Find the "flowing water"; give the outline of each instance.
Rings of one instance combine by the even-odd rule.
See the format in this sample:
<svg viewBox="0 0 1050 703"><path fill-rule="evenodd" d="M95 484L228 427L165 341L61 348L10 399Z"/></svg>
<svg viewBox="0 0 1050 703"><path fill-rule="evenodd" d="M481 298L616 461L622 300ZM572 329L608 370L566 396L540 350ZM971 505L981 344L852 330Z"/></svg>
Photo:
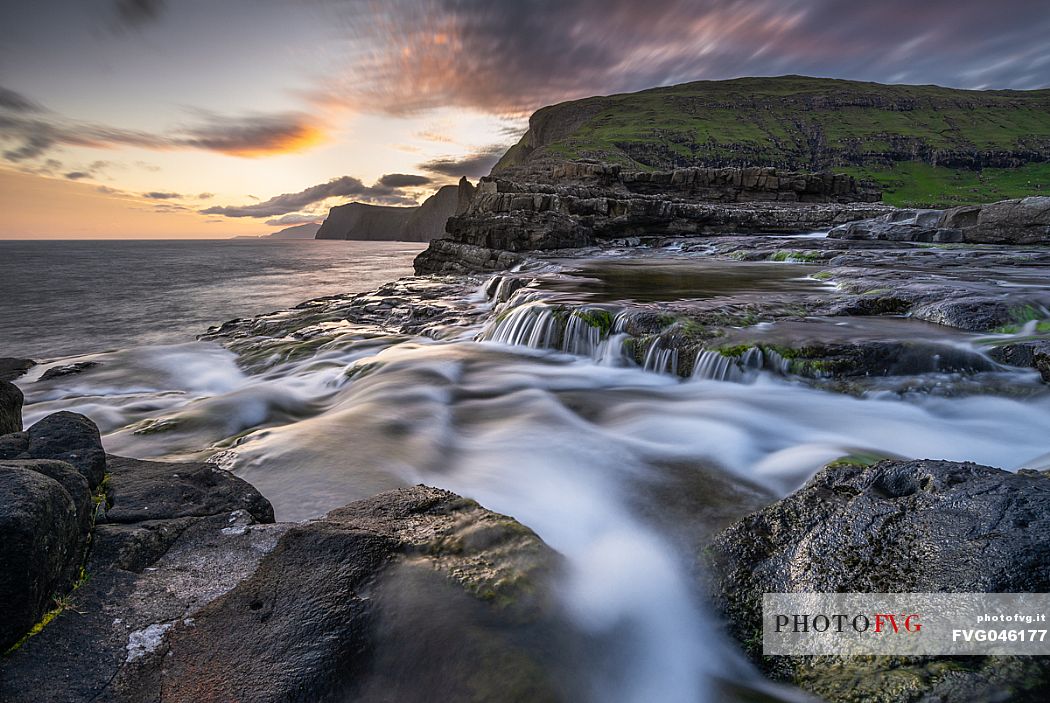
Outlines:
<svg viewBox="0 0 1050 703"><path fill-rule="evenodd" d="M569 569L562 591L567 616L579 630L612 643L585 675L593 700L625 702L722 700L725 685L761 686L760 678L722 635L700 598L695 569L697 542L733 519L794 489L826 462L860 450L907 457L969 460L1010 469L1047 464L1050 399L1025 371L1008 372L1012 380L1033 392L1014 396L871 393L860 397L821 391L775 371L784 361L767 353L730 363L724 357L699 359L691 379L678 378L676 351L651 347L641 365L625 355L625 319L613 301L678 299L699 280L711 296L744 291L807 292L818 286L790 265L739 268L740 275L711 276L708 262L658 261L652 277L640 262L595 261L569 274L555 267L538 274L538 284L514 293L496 290L497 302L465 289L458 301L472 314L432 327L427 335L394 334L364 324L323 322L310 328L318 341L307 353L271 356L254 372L246 371L233 351L210 340L141 346L56 360L99 362L86 372L41 382L42 366L20 381L28 396L27 424L59 408L82 412L100 424L108 451L143 458L211 458L256 485L275 505L278 520L303 520L387 488L420 482L455 490L528 525L568 559ZM972 344L963 339L937 329L929 338L952 345ZM894 335L925 335L898 319ZM557 307L568 302L580 305L568 314Z"/></svg>

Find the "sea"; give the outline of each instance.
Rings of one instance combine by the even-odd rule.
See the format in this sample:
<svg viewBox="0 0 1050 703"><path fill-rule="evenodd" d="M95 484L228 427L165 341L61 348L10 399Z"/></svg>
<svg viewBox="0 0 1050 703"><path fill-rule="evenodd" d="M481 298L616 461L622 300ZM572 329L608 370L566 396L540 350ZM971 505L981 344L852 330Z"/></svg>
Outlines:
<svg viewBox="0 0 1050 703"><path fill-rule="evenodd" d="M412 260L425 246L419 243L306 240L132 240L0 241L0 356L42 359L115 350L127 347L191 341L214 324L286 308L308 299L349 292L363 292L412 273Z"/></svg>

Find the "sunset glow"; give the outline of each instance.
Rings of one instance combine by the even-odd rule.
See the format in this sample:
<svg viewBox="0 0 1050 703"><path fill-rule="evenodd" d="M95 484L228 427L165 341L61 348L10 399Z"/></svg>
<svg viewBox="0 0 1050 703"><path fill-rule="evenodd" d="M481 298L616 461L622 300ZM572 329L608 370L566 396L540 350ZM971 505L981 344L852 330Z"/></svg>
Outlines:
<svg viewBox="0 0 1050 703"><path fill-rule="evenodd" d="M0 10L0 46L5 49L0 84L0 170L8 216L0 225L0 237L215 237L272 232L278 217L238 218L214 214L217 208L240 207L350 176L368 187L386 174L418 174L429 180L425 186L333 196L281 215L287 222L322 218L329 207L356 198L380 204L412 204L461 176L480 177L519 138L533 109L564 100L703 79L795 73L892 82L920 82L972 88L1034 88L1046 85L1048 14L1016 1L995 9L975 3L954 11L946 1L915 5L896 0L845 13L831 0L720 2L668 0L653 3L577 1L538 11L529 4L449 3L442 0L401 0L390 3L288 2L62 1L48 6L8 3ZM896 11L906 9L911 19L902 27ZM41 213L42 203L64 203Z"/></svg>

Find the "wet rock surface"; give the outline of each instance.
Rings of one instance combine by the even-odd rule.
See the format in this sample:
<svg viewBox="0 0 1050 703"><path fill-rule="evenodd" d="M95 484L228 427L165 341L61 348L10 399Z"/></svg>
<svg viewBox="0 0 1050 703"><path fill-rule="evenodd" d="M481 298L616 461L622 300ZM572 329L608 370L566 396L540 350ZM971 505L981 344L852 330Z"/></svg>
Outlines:
<svg viewBox="0 0 1050 703"><path fill-rule="evenodd" d="M104 477L106 466L106 459L98 428L89 419L82 415L65 411L51 414L27 429L28 443L22 454L13 458L53 459L67 462L76 468L87 480L92 490L100 485Z"/></svg>
<svg viewBox="0 0 1050 703"><path fill-rule="evenodd" d="M21 432L23 428L21 411L24 400L23 392L14 384L0 379L0 435L16 432Z"/></svg>
<svg viewBox="0 0 1050 703"><path fill-rule="evenodd" d="M5 607L0 620L0 650L6 650L20 640L51 607L54 594L67 591L76 580L87 536L83 523L84 515L89 521L91 513L86 481L69 466L60 462L34 462L2 461L0 466L0 560L3 564L0 580L0 596Z"/></svg>
<svg viewBox="0 0 1050 703"><path fill-rule="evenodd" d="M14 381L35 365L34 361L27 359L8 357L0 357L0 381Z"/></svg>
<svg viewBox="0 0 1050 703"><path fill-rule="evenodd" d="M498 690L501 700L562 700L568 695L562 685L556 682L533 639L556 634L548 585L559 560L531 531L454 494L421 486L385 493L334 512L325 519L299 524L262 524L232 502L219 514L182 518L183 511L162 511L147 521L99 526L88 572L93 577L73 594L71 607L2 662L0 690L5 700L219 701L324 700L388 700L393 689L401 700L431 700L428 679L441 675L446 700L491 700ZM442 611L452 618L432 617ZM110 481L119 486L119 472Z"/></svg>
<svg viewBox="0 0 1050 703"><path fill-rule="evenodd" d="M107 469L110 476L107 494L110 504L104 520L109 523L133 523L153 520L208 516L242 509L259 523L273 522L274 516L271 504L248 484L213 464L203 463L198 464L153 462L110 456Z"/></svg>
<svg viewBox="0 0 1050 703"><path fill-rule="evenodd" d="M571 700L569 679L539 643L570 636L559 621L551 583L561 560L526 527L446 491L419 486L389 492L349 505L313 522L275 524L272 505L248 483L210 464L173 464L101 455L105 479L91 486L83 466L94 470L97 428L83 416L60 412L36 423L27 432L6 435L0 445L81 461L81 466L45 458L0 461L1 596L6 607L0 622L0 649L9 650L0 663L0 699L7 701L162 701L385 700L431 701L434 685L441 684L444 700Z"/></svg>
<svg viewBox="0 0 1050 703"><path fill-rule="evenodd" d="M1040 658L915 658L899 661L886 657L857 658L759 657L762 593L776 592L1045 592L1050 586L1050 543L1045 536L1050 524L1050 477L1033 471L1015 474L976 464L935 461L884 461L866 467L847 458L823 470L792 495L738 522L719 535L706 552L718 581L712 588L714 601L727 618L731 632L767 671L831 701L1037 700L1050 682L1050 666Z"/></svg>
<svg viewBox="0 0 1050 703"><path fill-rule="evenodd" d="M81 373L95 368L100 364L90 361L84 361L70 364L60 365L49 368L40 376L38 380L43 381L51 380Z"/></svg>
<svg viewBox="0 0 1050 703"><path fill-rule="evenodd" d="M1050 197L1034 196L975 206L966 206L943 210L901 210L870 219L834 227L829 234L831 238L952 243L959 242L993 244L1050 244Z"/></svg>

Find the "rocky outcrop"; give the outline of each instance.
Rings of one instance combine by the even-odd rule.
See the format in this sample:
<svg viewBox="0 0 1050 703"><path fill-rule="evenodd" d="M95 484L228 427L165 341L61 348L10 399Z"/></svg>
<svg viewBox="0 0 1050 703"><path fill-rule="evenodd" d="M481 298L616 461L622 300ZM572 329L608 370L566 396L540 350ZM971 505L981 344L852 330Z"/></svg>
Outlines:
<svg viewBox="0 0 1050 703"><path fill-rule="evenodd" d="M314 239L320 227L320 223L305 223L298 225L288 227L266 235L262 235L262 238L285 240Z"/></svg>
<svg viewBox="0 0 1050 703"><path fill-rule="evenodd" d="M477 272L506 270L524 261L524 256L509 251L453 241L449 239L439 239L433 241L427 249L415 258L416 273L451 274L456 275Z"/></svg>
<svg viewBox="0 0 1050 703"><path fill-rule="evenodd" d="M29 369L35 365L34 361L26 359L7 357L0 357L0 381L13 381L23 375Z"/></svg>
<svg viewBox="0 0 1050 703"><path fill-rule="evenodd" d="M92 503L86 479L62 461L25 461L0 461L0 564L0 600L4 605L0 618L0 653L13 645L53 606L52 598L69 590L77 579L90 525Z"/></svg>
<svg viewBox="0 0 1050 703"><path fill-rule="evenodd" d="M0 446L19 453L61 457L71 462L37 458L0 461L0 653L0 700L11 703L47 700L76 702L325 701L433 701L435 682L440 682L442 701L574 700L573 688L546 654L548 643L568 636L550 585L561 564L557 555L521 524L446 491L420 486L392 491L340 508L322 519L304 523L274 523L273 506L248 483L213 465L159 463L102 455L96 427L84 416L59 412L0 440ZM100 455L106 481L96 472Z"/></svg>
<svg viewBox="0 0 1050 703"><path fill-rule="evenodd" d="M461 215L466 211L475 194L477 188L465 177L461 177L457 187L457 200L454 215Z"/></svg>
<svg viewBox="0 0 1050 703"><path fill-rule="evenodd" d="M73 594L71 608L2 662L0 697L6 701L67 700L154 701L345 701L432 701L434 681L441 681L443 701L571 699L544 659L542 642L561 636L552 616L555 610L548 584L559 563L554 553L525 527L446 491L419 486L393 491L346 506L319 520L298 524L263 524L235 502L191 512L224 511L191 517L163 508L143 521L100 525L88 570L92 578ZM116 471L111 480L115 488L131 475ZM115 495L113 511L122 503Z"/></svg>
<svg viewBox="0 0 1050 703"><path fill-rule="evenodd" d="M102 446L98 428L86 416L64 411L45 417L29 428L23 437L15 436L16 440L10 443L0 443L0 459L50 459L67 462L83 475L92 490L101 485L106 469L106 457Z"/></svg>
<svg viewBox="0 0 1050 703"><path fill-rule="evenodd" d="M828 236L840 239L854 239L951 243L1014 244L1050 244L1050 197L1041 196L1002 201L980 206L966 206L943 210L903 210L882 215L873 219L849 223L832 229Z"/></svg>
<svg viewBox="0 0 1050 703"><path fill-rule="evenodd" d="M317 232L315 239L360 240L382 240L426 242L444 235L446 221L456 213L463 198L469 198L473 187L467 182L468 187L461 196L460 192L461 186L444 186L417 207L396 207L354 203L333 207Z"/></svg>
<svg viewBox="0 0 1050 703"><path fill-rule="evenodd" d="M1002 363L1014 366L1034 369L1039 372L1040 376L1044 382L1050 383L1050 340L1043 339L1014 343L993 347L989 354L994 359Z"/></svg>
<svg viewBox="0 0 1050 703"><path fill-rule="evenodd" d="M961 667L947 665L947 659L791 657L760 658L755 633L761 631L761 608L763 592L1043 592L1050 588L1050 477L1034 472L1011 473L976 464L939 461L884 461L867 467L846 459L827 467L791 496L750 516L724 531L707 551L719 580L714 589L716 603L728 618L731 631L770 674L790 680L829 701L916 700L1038 700L1036 692L1050 685L1050 667L1038 658L980 658Z"/></svg>
<svg viewBox="0 0 1050 703"><path fill-rule="evenodd" d="M38 381L48 381L72 375L74 375L99 367L101 363L94 361L81 361L68 364L53 366L47 369L39 376Z"/></svg>
<svg viewBox="0 0 1050 703"><path fill-rule="evenodd" d="M0 435L23 431L21 411L24 400L23 394L18 387L6 380L0 380Z"/></svg>
<svg viewBox="0 0 1050 703"><path fill-rule="evenodd" d="M665 199L678 199L703 202L752 202L756 201L822 203L881 202L881 191L872 183L860 181L846 174L801 172L788 171L771 167L715 168L690 167L666 171L627 171L618 165L586 161L576 161L557 165L542 182L563 185L575 183L590 184L617 189L625 193L660 196Z"/></svg>
<svg viewBox="0 0 1050 703"><path fill-rule="evenodd" d="M348 240L399 240L404 236L404 228L409 218L416 208L406 207L382 206L353 202L348 204L332 207L315 236L316 239Z"/></svg>
<svg viewBox="0 0 1050 703"><path fill-rule="evenodd" d="M583 163L560 166L551 183L527 183L484 177L465 212L447 221L447 241L481 250L515 252L565 249L587 246L616 238L642 236L696 236L733 233L798 233L820 229L886 212L890 208L871 201L878 198L850 177L821 174L784 173L773 169L686 169L665 173L624 173L616 166ZM468 269L470 262L449 262L447 245L433 245L416 260L416 273L449 273ZM497 254L484 257L487 262L500 258Z"/></svg>

